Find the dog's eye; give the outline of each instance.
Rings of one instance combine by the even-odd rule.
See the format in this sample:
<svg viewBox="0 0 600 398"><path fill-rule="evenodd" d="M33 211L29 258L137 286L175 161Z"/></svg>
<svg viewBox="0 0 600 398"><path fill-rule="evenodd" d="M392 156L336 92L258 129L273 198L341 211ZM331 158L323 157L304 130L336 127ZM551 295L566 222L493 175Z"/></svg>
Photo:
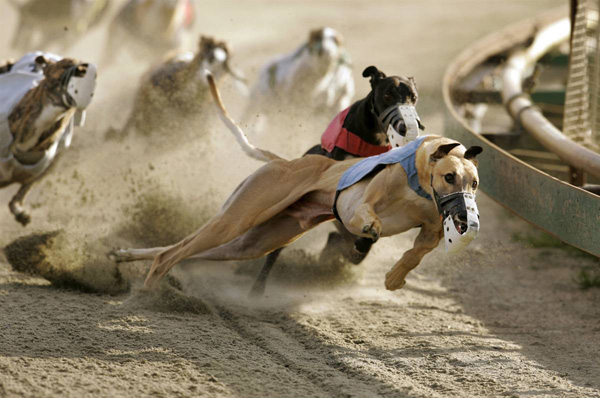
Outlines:
<svg viewBox="0 0 600 398"><path fill-rule="evenodd" d="M473 189L477 189L478 183L477 181L473 181L472 187Z"/></svg>
<svg viewBox="0 0 600 398"><path fill-rule="evenodd" d="M392 96L389 94L384 94L383 98L384 98L385 101L390 101L392 100Z"/></svg>
<svg viewBox="0 0 600 398"><path fill-rule="evenodd" d="M450 184L454 184L455 178L453 173L449 173L444 176L445 181Z"/></svg>

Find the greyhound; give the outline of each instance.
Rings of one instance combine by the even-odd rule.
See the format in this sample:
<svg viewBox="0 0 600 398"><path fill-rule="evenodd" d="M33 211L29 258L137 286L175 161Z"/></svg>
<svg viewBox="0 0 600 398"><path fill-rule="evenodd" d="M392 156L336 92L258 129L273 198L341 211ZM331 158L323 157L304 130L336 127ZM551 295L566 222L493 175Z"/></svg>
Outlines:
<svg viewBox="0 0 600 398"><path fill-rule="evenodd" d="M286 119L305 115L308 111L311 115L322 114L328 118L349 106L355 91L352 73L352 63L341 34L332 28L326 27L309 31L308 40L290 53L278 56L266 63L261 69L257 82L251 90L249 105L242 119L242 125L258 123L255 127L257 131L263 131L271 118L277 119L278 109L283 109Z"/></svg>
<svg viewBox="0 0 600 398"><path fill-rule="evenodd" d="M258 258L287 245L315 226L337 218L352 234L377 240L381 237L395 235L413 228L421 228L412 249L406 251L386 275L385 286L389 291L404 287L406 275L419 264L424 255L436 248L443 237L449 252L462 248L474 238L479 228L479 218L474 199L478 187L477 156L482 148L475 146L467 149L456 141L436 135L424 136L405 146L374 157L336 161L323 156L308 155L294 160L286 160L249 144L243 132L226 113L212 76L207 76L220 116L238 140L245 152L258 159L270 161L246 178L234 191L217 214L195 232L173 246L143 249L119 249L111 254L116 261L129 261L141 259L154 259L144 283L145 288L152 289L177 263L189 257L217 261L240 260Z"/></svg>
<svg viewBox="0 0 600 398"><path fill-rule="evenodd" d="M137 91L132 112L123 130L124 132L133 131L147 135L154 130L159 129L166 131L175 130L190 120L194 116L202 112L203 108L210 103L211 99L204 74L205 69L218 79L227 74L232 76L242 92L246 89L244 77L231 66L232 49L225 41L221 41L209 36L202 35L198 42L198 49L196 53L188 52L177 55L152 68L142 77L140 85Z"/></svg>
<svg viewBox="0 0 600 398"><path fill-rule="evenodd" d="M43 177L54 163L57 156L70 146L74 126L82 126L85 119L85 109L90 105L94 93L97 74L95 64L80 63L76 60L38 52L28 54L15 63L10 63L0 68L6 70L0 77L0 188L16 183L22 185L8 206L18 222L25 226L32 218L22 206L27 195L34 183Z"/></svg>
<svg viewBox="0 0 600 398"><path fill-rule="evenodd" d="M414 110L418 100L417 86L413 77L389 76L374 66L369 66L363 72L363 77L370 78L371 91L367 95L339 113L330 123L321 138L321 144L313 146L306 154L318 154L337 160L343 160L356 157L367 157L382 154L394 147L402 146L418 137L419 129L425 130ZM328 237L326 246L322 252L322 256L332 252L340 253L352 264L358 265L366 258L374 242L371 238L357 237L348 232L340 223L335 222L337 232L331 232ZM252 295L259 296L264 293L267 278L282 250L278 249L269 254L252 288ZM413 115L415 129L409 129L411 123L398 114L400 109Z"/></svg>

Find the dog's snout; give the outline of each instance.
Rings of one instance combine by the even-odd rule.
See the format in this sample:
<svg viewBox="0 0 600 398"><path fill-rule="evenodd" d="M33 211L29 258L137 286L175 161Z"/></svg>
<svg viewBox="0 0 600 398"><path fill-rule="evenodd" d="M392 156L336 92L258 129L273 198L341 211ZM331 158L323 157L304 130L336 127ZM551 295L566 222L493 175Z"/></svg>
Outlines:
<svg viewBox="0 0 600 398"><path fill-rule="evenodd" d="M84 77L88 69L89 64L85 63L77 66L77 67L74 74L77 77Z"/></svg>
<svg viewBox="0 0 600 398"><path fill-rule="evenodd" d="M395 130L403 136L405 136L407 131L407 129L406 125L404 121L399 121L396 125L396 126Z"/></svg>
<svg viewBox="0 0 600 398"><path fill-rule="evenodd" d="M465 211L459 211L454 215L453 220L455 227L458 231L461 234L463 234L467 231L468 227L468 219L467 212Z"/></svg>

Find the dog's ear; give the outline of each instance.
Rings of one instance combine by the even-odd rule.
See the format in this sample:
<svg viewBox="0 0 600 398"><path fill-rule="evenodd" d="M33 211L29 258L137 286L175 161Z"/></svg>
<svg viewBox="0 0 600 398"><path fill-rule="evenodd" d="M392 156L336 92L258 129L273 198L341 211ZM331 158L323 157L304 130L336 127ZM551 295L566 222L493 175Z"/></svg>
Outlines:
<svg viewBox="0 0 600 398"><path fill-rule="evenodd" d="M43 67L47 65L48 63L47 59L42 55L40 55L35 58L35 63Z"/></svg>
<svg viewBox="0 0 600 398"><path fill-rule="evenodd" d="M472 147L468 148L464 155L464 158L470 160L470 159L474 159L476 156L482 152L482 147L478 146L470 146Z"/></svg>
<svg viewBox="0 0 600 398"><path fill-rule="evenodd" d="M430 157L430 162L435 162L440 159L448 155L449 152L454 148L461 145L460 143L452 143L448 144L440 145L436 150Z"/></svg>
<svg viewBox="0 0 600 398"><path fill-rule="evenodd" d="M205 52L211 49L215 44L215 39L211 36L201 35L199 42L199 49L201 53Z"/></svg>
<svg viewBox="0 0 600 398"><path fill-rule="evenodd" d="M408 76L408 79L411 83L415 89L418 89L416 82L414 78L415 77L410 76L409 78Z"/></svg>
<svg viewBox="0 0 600 398"><path fill-rule="evenodd" d="M464 155L464 158L471 161L476 165L474 166L478 166L478 162L476 158L476 156L482 152L482 148L479 146L472 146L467 149L467 150Z"/></svg>
<svg viewBox="0 0 600 398"><path fill-rule="evenodd" d="M366 78L366 77L370 77L370 82L371 86L373 86L380 80L386 78L386 75L382 72L377 69L377 67L373 66L369 66L363 71L362 76Z"/></svg>
<svg viewBox="0 0 600 398"><path fill-rule="evenodd" d="M314 29L309 32L309 43L316 43L322 40L323 38L325 28L316 28L318 29Z"/></svg>

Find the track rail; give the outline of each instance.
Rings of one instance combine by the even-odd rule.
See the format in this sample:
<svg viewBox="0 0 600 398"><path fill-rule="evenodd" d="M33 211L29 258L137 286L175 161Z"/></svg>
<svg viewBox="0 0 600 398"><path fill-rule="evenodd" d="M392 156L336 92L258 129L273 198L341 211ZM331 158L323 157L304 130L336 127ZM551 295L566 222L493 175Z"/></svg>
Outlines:
<svg viewBox="0 0 600 398"><path fill-rule="evenodd" d="M552 48L569 39L570 31L570 22L568 18L563 18L547 26L537 34L534 42L527 49L516 52L510 56L503 71L503 83L502 98L511 116L516 120L542 145L570 165L600 179L600 154L581 146L567 138L562 132L546 119L540 110L533 106L534 104L529 95L523 93L522 84L523 76L528 67L534 64Z"/></svg>
<svg viewBox="0 0 600 398"><path fill-rule="evenodd" d="M600 197L562 181L527 164L472 130L465 119L457 110L458 104L453 97L453 90L462 81L475 71L478 66L497 54L504 54L518 47L535 33L539 27L545 26L568 14L564 8L537 18L516 24L482 39L463 51L447 68L443 82L443 94L447 109L445 124L446 135L457 139L467 146L472 145L481 145L485 150L479 161L481 188L493 199L517 215L569 244L596 256L600 257ZM578 149L572 149L572 155L576 157Z"/></svg>

